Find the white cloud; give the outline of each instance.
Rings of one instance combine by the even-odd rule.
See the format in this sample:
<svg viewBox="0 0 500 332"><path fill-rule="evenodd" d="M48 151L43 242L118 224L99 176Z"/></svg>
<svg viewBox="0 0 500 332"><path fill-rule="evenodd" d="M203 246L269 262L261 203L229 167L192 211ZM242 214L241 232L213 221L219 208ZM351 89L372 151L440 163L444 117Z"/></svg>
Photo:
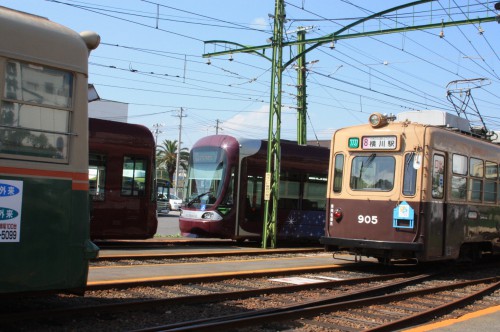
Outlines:
<svg viewBox="0 0 500 332"><path fill-rule="evenodd" d="M266 28L269 27L269 23L267 19L263 18L256 18L252 21L251 26L258 29Z"/></svg>
<svg viewBox="0 0 500 332"><path fill-rule="evenodd" d="M222 126L225 130L225 133L241 137L256 137L263 138L267 137L269 117L269 106L267 104L251 112L238 113L238 114L229 119L224 121Z"/></svg>

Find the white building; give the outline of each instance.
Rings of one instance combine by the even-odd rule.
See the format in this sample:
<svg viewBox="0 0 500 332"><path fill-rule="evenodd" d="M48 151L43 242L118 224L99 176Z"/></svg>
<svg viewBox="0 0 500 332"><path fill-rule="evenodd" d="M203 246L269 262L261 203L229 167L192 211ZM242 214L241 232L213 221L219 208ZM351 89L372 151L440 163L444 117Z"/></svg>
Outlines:
<svg viewBox="0 0 500 332"><path fill-rule="evenodd" d="M92 84L89 84L88 89L88 98L89 102L88 107L89 117L122 122L128 123L128 104L126 103L100 99L99 95Z"/></svg>

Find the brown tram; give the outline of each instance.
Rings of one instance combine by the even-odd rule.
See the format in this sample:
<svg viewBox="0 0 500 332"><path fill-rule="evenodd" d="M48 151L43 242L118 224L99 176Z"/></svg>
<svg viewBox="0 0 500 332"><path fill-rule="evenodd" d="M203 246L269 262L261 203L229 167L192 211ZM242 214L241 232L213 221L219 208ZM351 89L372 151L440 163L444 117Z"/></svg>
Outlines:
<svg viewBox="0 0 500 332"><path fill-rule="evenodd" d="M474 136L467 120L441 111L401 112L397 117L390 119L377 113L371 115L369 124L350 127L338 130L332 139L327 196L327 203L325 235L319 240L330 251L347 250L357 255L373 257L384 263L397 259L414 259L422 262L464 258L475 259L484 252L494 252L500 250L500 212L499 179L500 145Z"/></svg>

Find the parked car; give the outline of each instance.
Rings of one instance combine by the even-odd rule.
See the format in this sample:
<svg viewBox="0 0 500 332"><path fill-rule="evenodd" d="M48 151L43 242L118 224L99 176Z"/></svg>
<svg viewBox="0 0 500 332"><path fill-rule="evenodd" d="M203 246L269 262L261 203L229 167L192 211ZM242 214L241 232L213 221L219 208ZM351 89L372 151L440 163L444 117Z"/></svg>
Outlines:
<svg viewBox="0 0 500 332"><path fill-rule="evenodd" d="M173 194L170 194L170 199L169 201L171 209L177 211L181 209L182 203L182 199L177 196Z"/></svg>
<svg viewBox="0 0 500 332"><path fill-rule="evenodd" d="M172 210L170 202L167 199L165 195L161 194L158 195L157 204L157 211L158 213L167 214Z"/></svg>

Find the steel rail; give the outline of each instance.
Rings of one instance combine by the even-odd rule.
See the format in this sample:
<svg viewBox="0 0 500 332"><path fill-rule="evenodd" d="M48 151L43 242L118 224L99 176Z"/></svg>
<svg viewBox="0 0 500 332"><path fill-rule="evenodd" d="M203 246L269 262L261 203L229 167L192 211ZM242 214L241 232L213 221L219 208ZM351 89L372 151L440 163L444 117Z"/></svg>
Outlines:
<svg viewBox="0 0 500 332"><path fill-rule="evenodd" d="M485 283L494 283L494 284L482 290L480 294L491 291L499 287L500 283L498 281L500 277L482 279L457 283L424 289L352 300L337 302L337 296L329 299L324 299L296 305L284 306L270 311L269 309L247 313L226 316L175 324L171 324L152 328L137 330L134 332L171 331L218 331L229 328L244 327L259 325L280 320L295 319L299 317L317 315L323 313L350 309L365 306L390 302L414 296L418 296L436 292ZM400 327L412 322L417 318L432 315L432 311L430 311L402 319L394 322L395 326ZM452 303L462 303L480 295L473 294ZM394 327L386 323L387 327L380 327L380 331L391 331ZM434 310L444 310L444 306L440 306ZM323 304L326 302L335 302L333 303ZM447 304L448 309L452 304ZM374 327L373 331L378 331Z"/></svg>
<svg viewBox="0 0 500 332"><path fill-rule="evenodd" d="M292 285L244 290L212 294L180 296L180 297L146 300L138 300L120 303L86 306L40 310L28 312L10 313L6 313L0 314L0 322L10 322L31 320L49 317L56 318L60 317L92 315L105 313L118 312L155 307L162 305L175 305L199 303L204 303L254 297L266 294L275 294L293 292L321 288L330 288L338 286L349 285L361 283L384 281L388 279L406 278L410 275L407 273L397 273L386 275L365 277L331 281L324 281L312 284ZM385 288L379 286L371 289L373 291ZM357 294L346 294L346 296L353 296Z"/></svg>
<svg viewBox="0 0 500 332"><path fill-rule="evenodd" d="M138 253L132 254L128 253L120 254L102 254L95 260L92 262L111 261L133 259L137 260L156 259L171 259L194 258L219 257L226 256L240 256L251 255L255 256L266 255L291 254L313 253L324 252L324 248L289 248L285 249L270 249L266 251L261 249L249 250L248 249L238 250L204 251L168 253ZM168 248L170 251L172 248Z"/></svg>

